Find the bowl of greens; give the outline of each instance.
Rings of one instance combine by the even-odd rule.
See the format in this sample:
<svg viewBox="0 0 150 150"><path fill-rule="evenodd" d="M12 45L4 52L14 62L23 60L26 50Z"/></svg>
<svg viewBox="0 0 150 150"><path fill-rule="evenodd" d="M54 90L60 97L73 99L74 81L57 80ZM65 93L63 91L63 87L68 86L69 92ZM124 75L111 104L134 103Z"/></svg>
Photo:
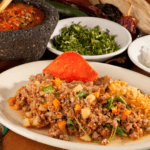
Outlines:
<svg viewBox="0 0 150 150"><path fill-rule="evenodd" d="M63 19L59 21L48 43L47 48L52 52L58 55L60 55L64 52L69 51L73 51L78 52L81 56L82 54L83 58L87 60L98 61L102 62L107 60L115 56L120 54L125 51L128 47L132 40L131 36L127 29L126 29L122 26L114 22L105 19L94 17L72 17L74 18Z"/></svg>

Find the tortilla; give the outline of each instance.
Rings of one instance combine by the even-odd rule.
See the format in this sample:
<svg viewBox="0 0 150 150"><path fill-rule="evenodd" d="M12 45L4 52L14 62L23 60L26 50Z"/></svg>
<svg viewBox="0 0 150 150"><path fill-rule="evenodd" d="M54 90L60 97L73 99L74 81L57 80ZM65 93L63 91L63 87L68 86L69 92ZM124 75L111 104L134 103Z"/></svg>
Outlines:
<svg viewBox="0 0 150 150"><path fill-rule="evenodd" d="M98 74L86 61L80 54L70 51L72 52L65 52L59 56L46 67L43 71L45 73L49 72L50 73L56 77L61 79L64 80L69 81L78 80L86 82L91 81L92 81L97 78Z"/></svg>

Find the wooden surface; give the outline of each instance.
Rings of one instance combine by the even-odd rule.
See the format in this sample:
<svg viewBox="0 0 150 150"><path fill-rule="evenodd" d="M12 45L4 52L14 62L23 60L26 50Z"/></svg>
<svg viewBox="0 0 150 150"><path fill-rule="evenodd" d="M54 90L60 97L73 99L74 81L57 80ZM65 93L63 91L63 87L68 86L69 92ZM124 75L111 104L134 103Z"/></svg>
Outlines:
<svg viewBox="0 0 150 150"><path fill-rule="evenodd" d="M62 150L62 149L50 146L43 144L37 142L26 138L13 132L14 131L9 130L7 134L2 138L2 150ZM127 60L125 64L121 64L114 62L112 62L112 65L115 65L123 67L137 72L145 75L149 77L150 77L150 74L142 70L136 66L131 62L127 56L126 51L123 55L122 53L121 56L124 55L127 57ZM23 62L21 61L0 61L0 73L8 69L18 65L23 64ZM57 56L47 50L41 60L48 60L56 58Z"/></svg>

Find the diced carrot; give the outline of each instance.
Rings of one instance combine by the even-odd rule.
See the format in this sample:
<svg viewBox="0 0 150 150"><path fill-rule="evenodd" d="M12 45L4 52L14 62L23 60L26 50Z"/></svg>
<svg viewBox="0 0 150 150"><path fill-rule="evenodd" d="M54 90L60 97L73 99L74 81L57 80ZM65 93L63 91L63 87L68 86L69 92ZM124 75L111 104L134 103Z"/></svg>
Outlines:
<svg viewBox="0 0 150 150"><path fill-rule="evenodd" d="M127 111L123 112L121 119L121 120L125 121L127 118L127 116L131 114L131 110L125 110Z"/></svg>
<svg viewBox="0 0 150 150"><path fill-rule="evenodd" d="M97 98L99 97L99 92L95 92L95 93L92 94Z"/></svg>
<svg viewBox="0 0 150 150"><path fill-rule="evenodd" d="M58 87L60 87L61 80L58 78L57 78L54 80L54 84Z"/></svg>
<svg viewBox="0 0 150 150"><path fill-rule="evenodd" d="M101 121L103 115L100 113L99 112L99 117Z"/></svg>
<svg viewBox="0 0 150 150"><path fill-rule="evenodd" d="M59 123L58 121L58 126L61 131L63 131L65 129L66 125L66 121L60 121Z"/></svg>
<svg viewBox="0 0 150 150"><path fill-rule="evenodd" d="M16 91L16 94L22 90L22 88L20 88L20 89Z"/></svg>
<svg viewBox="0 0 150 150"><path fill-rule="evenodd" d="M53 103L54 107L57 108L58 111L60 108L60 101L59 100L55 98L52 103Z"/></svg>
<svg viewBox="0 0 150 150"><path fill-rule="evenodd" d="M48 104L46 102L43 106L44 108L48 108Z"/></svg>
<svg viewBox="0 0 150 150"><path fill-rule="evenodd" d="M13 106L15 104L14 97L10 97L9 100L8 100L10 105Z"/></svg>
<svg viewBox="0 0 150 150"><path fill-rule="evenodd" d="M77 104L76 103L75 109L75 113L80 113L81 109L79 105Z"/></svg>
<svg viewBox="0 0 150 150"><path fill-rule="evenodd" d="M117 113L118 109L117 111L117 107L113 107L111 108L112 110L112 114L113 114Z"/></svg>
<svg viewBox="0 0 150 150"><path fill-rule="evenodd" d="M104 95L108 98L110 98L110 95L107 93Z"/></svg>
<svg viewBox="0 0 150 150"><path fill-rule="evenodd" d="M20 109L19 108L19 105L17 104L16 104L12 107L16 110Z"/></svg>

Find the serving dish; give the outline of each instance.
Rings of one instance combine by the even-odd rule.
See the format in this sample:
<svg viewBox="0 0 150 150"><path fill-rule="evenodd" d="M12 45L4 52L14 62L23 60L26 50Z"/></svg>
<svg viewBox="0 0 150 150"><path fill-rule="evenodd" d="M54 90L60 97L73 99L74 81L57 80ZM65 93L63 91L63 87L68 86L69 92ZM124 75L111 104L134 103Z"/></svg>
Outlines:
<svg viewBox="0 0 150 150"><path fill-rule="evenodd" d="M88 56L82 55L84 59L88 60L97 61L101 61L99 62L105 61L125 51L130 43L131 43L132 39L130 34L127 29L126 29L120 25L116 23L105 19L93 17L72 17L74 18L70 18L59 20L59 21L48 43L47 48L52 52L58 55L60 55L64 52L62 52L53 48L53 44L52 41L53 37L57 36L61 33L61 29L64 27L70 27L73 23L77 23L81 22L80 25L85 26L92 28L93 28L98 25L99 27L100 25L100 30L104 30L105 32L108 28L110 35L116 35L118 36L114 38L115 42L119 47L119 50L116 51L111 53L102 55L98 55Z"/></svg>
<svg viewBox="0 0 150 150"><path fill-rule="evenodd" d="M142 46L147 45L149 45L150 37L150 35L149 35L142 37L138 38L131 43L128 49L128 55L132 62L140 68L149 73L150 73L150 68L146 67L143 63L141 57L141 50Z"/></svg>
<svg viewBox="0 0 150 150"><path fill-rule="evenodd" d="M31 61L38 60L42 57L46 49L47 44L50 37L53 32L56 25L59 19L59 15L56 9L51 5L43 0L15 0L12 2L16 2L27 3L36 7L44 11L46 16L44 22L34 27L33 27L23 30L5 31L1 31L0 34L0 44L1 42L0 49L0 60L23 60L27 62Z"/></svg>
<svg viewBox="0 0 150 150"><path fill-rule="evenodd" d="M128 149L133 150L140 150L145 148L145 149L150 147L149 142L150 137L143 138L139 141L140 140L133 142L127 144L124 140L121 145L115 145L103 146L96 144L89 144L73 142L68 142L48 137L47 134L47 128L42 129L38 130L34 129L27 129L22 127L22 119L19 114L14 111L9 105L7 101L9 97L13 96L15 93L17 89L26 84L30 75L35 75L42 72L43 68L44 68L52 61L39 61L30 63L18 66L14 68L8 70L0 74L0 83L1 81L0 88L0 122L7 127L13 131L21 135L33 140L46 144L66 149L75 150L93 150L91 149L100 150L98 149L107 150L111 149L120 150L120 149L124 150ZM149 78L145 76L126 69L106 64L93 62L88 63L91 65L94 70L98 72L99 76L109 75L113 77L114 80L119 79L123 80L127 82L132 86L137 87L145 93L146 93L150 94L149 90L149 86L150 82ZM142 85L141 83L142 80Z"/></svg>

